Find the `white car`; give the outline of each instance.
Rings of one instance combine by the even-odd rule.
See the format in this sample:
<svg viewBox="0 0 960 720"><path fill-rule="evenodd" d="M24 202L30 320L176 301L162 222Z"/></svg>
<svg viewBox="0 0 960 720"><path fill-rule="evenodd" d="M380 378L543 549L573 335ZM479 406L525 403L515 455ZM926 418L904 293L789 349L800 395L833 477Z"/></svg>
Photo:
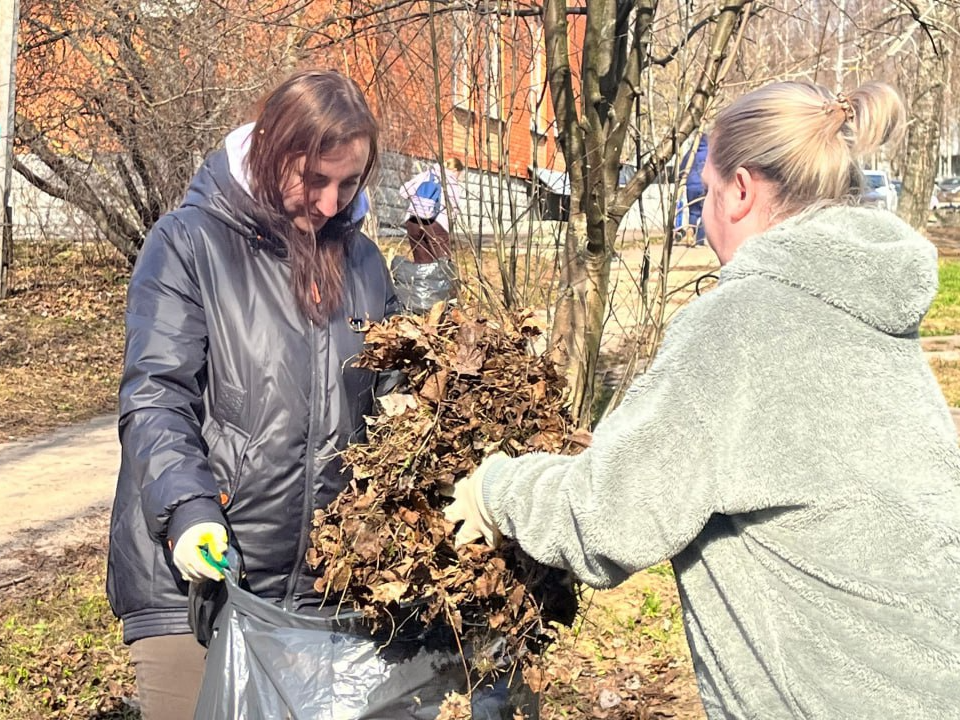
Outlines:
<svg viewBox="0 0 960 720"><path fill-rule="evenodd" d="M880 208L896 212L898 205L898 195L886 171L880 170L864 170L865 183L863 191L860 196L859 201L861 205Z"/></svg>

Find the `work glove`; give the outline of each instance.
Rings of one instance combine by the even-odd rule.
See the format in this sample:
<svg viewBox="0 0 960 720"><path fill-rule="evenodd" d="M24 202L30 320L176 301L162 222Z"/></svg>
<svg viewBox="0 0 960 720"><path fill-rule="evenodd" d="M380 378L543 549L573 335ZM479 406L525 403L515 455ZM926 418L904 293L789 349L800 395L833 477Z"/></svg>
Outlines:
<svg viewBox="0 0 960 720"><path fill-rule="evenodd" d="M228 545L227 529L221 524L216 522L201 522L187 528L176 542L173 551L173 561L185 581L200 582L206 579L218 581L223 579L222 571L209 563L202 555L201 549L204 545L214 562L222 564Z"/></svg>
<svg viewBox="0 0 960 720"><path fill-rule="evenodd" d="M490 458L488 458L470 475L455 483L450 494L454 501L444 509L444 518L452 523L463 522L455 535L455 545L459 547L482 537L488 545L495 548L499 545L503 537L493 520L483 500L483 481ZM502 453L497 453L489 457L508 457Z"/></svg>

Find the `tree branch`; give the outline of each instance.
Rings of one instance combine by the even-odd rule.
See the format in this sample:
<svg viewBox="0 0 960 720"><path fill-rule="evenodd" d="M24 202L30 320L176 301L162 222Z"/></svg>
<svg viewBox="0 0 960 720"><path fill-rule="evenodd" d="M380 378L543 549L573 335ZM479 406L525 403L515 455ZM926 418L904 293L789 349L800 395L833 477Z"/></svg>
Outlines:
<svg viewBox="0 0 960 720"><path fill-rule="evenodd" d="M743 31L752 13L752 0L740 0L726 5L717 21L708 56L696 87L676 126L664 136L643 165L629 182L617 192L612 211L622 216L639 197L643 191L663 169L668 161L678 153L681 146L695 129L699 126L709 101L715 96L719 80L730 66L723 62L730 37L739 24L740 30L737 43L730 54L732 58L743 36Z"/></svg>

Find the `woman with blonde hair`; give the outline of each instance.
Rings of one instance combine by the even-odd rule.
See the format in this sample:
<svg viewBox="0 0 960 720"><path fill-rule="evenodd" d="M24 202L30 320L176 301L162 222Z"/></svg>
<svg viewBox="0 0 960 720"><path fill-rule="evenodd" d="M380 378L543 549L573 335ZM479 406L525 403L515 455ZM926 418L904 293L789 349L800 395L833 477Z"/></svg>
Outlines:
<svg viewBox="0 0 960 720"><path fill-rule="evenodd" d="M457 487L447 518L460 523L459 541L510 536L542 563L568 568L590 585L609 588L649 565L672 559L703 704L708 718L959 718L960 706L960 452L952 417L919 345L918 327L938 288L937 252L929 242L888 211L852 206L862 178L857 157L899 137L904 125L904 106L893 88L876 82L839 96L808 82L776 83L743 96L719 114L710 136L703 217L707 236L722 265L718 287L689 305L671 324L655 362L595 432L592 447L577 457L536 454L515 458L495 453Z"/></svg>

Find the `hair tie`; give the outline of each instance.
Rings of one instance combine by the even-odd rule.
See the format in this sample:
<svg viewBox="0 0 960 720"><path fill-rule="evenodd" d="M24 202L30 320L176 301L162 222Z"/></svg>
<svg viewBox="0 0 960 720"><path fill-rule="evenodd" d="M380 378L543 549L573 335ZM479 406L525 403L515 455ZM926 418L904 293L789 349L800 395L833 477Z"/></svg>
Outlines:
<svg viewBox="0 0 960 720"><path fill-rule="evenodd" d="M854 121L854 109L852 104L844 93L837 93L836 101L837 103L844 113L845 119L848 123Z"/></svg>

